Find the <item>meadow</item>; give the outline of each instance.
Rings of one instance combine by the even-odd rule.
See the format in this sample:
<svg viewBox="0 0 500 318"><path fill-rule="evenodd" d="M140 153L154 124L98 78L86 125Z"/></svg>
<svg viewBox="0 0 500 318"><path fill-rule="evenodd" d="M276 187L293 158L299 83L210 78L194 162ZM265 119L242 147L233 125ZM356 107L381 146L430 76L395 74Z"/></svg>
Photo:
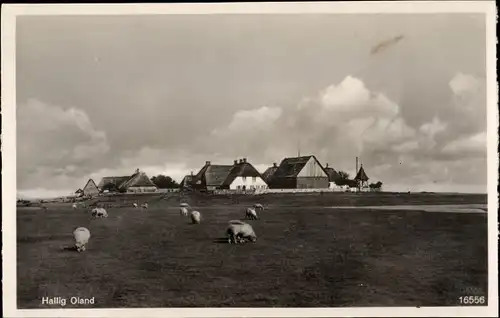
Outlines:
<svg viewBox="0 0 500 318"><path fill-rule="evenodd" d="M113 203L107 219L92 219L85 209L72 209L70 203L51 204L46 212L37 208L17 208L17 290L18 308L50 308L41 304L41 297L95 297L95 303L88 308L135 307L334 307L357 306L434 306L457 305L459 296L465 296L465 289L472 288L478 293L487 296L487 213L432 213L415 210L378 210L360 208L372 205L435 204L485 204L487 195L432 194L348 193L319 194L270 194L259 196L222 196L170 194L166 196L135 196L125 195L98 199ZM259 213L260 220L250 221L258 237L256 242L243 245L226 244L225 231L229 220L243 218L244 208L258 202L264 204L267 209ZM89 228L91 236L87 251L80 254L70 249L73 243L72 231L80 225ZM180 216L178 206L182 199L202 213L202 224L191 225L189 218ZM132 208L132 200L149 203L149 210ZM330 206L359 206L354 209L329 209Z"/></svg>

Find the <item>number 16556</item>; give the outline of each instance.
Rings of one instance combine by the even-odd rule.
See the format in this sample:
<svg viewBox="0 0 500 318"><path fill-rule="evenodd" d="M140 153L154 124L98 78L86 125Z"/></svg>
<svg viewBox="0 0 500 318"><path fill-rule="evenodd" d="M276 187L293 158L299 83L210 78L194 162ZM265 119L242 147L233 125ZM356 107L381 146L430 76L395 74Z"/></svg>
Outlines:
<svg viewBox="0 0 500 318"><path fill-rule="evenodd" d="M459 303L462 304L466 305L481 304L485 304L486 301L485 296L460 296L459 299Z"/></svg>

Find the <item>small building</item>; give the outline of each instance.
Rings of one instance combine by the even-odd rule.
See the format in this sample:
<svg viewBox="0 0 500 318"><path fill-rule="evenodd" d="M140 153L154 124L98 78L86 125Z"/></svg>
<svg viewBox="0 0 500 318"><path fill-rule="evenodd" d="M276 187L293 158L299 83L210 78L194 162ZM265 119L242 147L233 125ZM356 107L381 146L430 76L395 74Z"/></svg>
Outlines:
<svg viewBox="0 0 500 318"><path fill-rule="evenodd" d="M100 191L98 187L93 180L94 179L89 179L82 191L84 196L91 196L98 195Z"/></svg>
<svg viewBox="0 0 500 318"><path fill-rule="evenodd" d="M213 165L210 161L206 161L205 165L201 168L199 172L193 177L191 182L193 189L204 191L212 191L220 188L222 184L226 179L230 172L233 167L232 165Z"/></svg>
<svg viewBox="0 0 500 318"><path fill-rule="evenodd" d="M270 167L266 169L264 173L262 175L263 180L268 184L270 183L274 174L278 169L278 167L277 163L273 163L273 166Z"/></svg>
<svg viewBox="0 0 500 318"><path fill-rule="evenodd" d="M84 194L83 190L79 188L79 189L75 191L76 197L80 197L84 195Z"/></svg>
<svg viewBox="0 0 500 318"><path fill-rule="evenodd" d="M295 188L300 189L306 189L329 188L329 176L320 163L314 155L308 155L310 156L292 157L283 159L275 173L274 173L269 185L271 188L278 189L291 189Z"/></svg>
<svg viewBox="0 0 500 318"><path fill-rule="evenodd" d="M268 188L267 183L263 179L260 173L248 162L246 158L239 159L239 162L235 160L232 168L224 181L219 188L221 189L240 190L244 191L249 190L263 190Z"/></svg>
<svg viewBox="0 0 500 318"><path fill-rule="evenodd" d="M368 188L368 182L369 178L365 172L362 163L358 172L356 176L354 179L358 184L358 187L361 188Z"/></svg>
<svg viewBox="0 0 500 318"><path fill-rule="evenodd" d="M329 181L329 188L332 189L341 187L339 185L340 174L333 168L331 166L330 168L328 162L325 167L325 170L328 175Z"/></svg>

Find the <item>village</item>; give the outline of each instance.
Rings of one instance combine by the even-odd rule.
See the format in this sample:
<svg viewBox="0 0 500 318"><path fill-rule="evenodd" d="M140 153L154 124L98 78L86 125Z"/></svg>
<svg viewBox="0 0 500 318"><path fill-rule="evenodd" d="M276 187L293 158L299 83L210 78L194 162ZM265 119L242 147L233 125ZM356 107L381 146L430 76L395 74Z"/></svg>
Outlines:
<svg viewBox="0 0 500 318"><path fill-rule="evenodd" d="M233 164L215 164L210 161L206 161L204 166L196 173L192 172L184 177L180 183L165 187L161 187L143 171L138 169L130 176L109 176L103 177L98 184L93 179L89 179L84 186L75 192L75 197L86 198L104 194L122 193L135 194L161 192L197 191L218 194L236 193L249 194L321 192L378 192L382 190L382 182L368 183L369 179L362 164L358 167L358 157L356 157L356 176L351 180L348 173L336 170L327 163L324 167L314 155L284 158L279 165L275 162L261 174L246 158L235 159Z"/></svg>

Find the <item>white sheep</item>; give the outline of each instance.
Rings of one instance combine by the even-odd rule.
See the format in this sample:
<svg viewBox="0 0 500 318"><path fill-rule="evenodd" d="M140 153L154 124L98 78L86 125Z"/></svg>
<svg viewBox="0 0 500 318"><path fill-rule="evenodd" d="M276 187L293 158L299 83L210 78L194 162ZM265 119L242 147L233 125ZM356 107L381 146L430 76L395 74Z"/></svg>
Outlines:
<svg viewBox="0 0 500 318"><path fill-rule="evenodd" d="M192 211L190 215L191 216L191 220L193 224L199 224L201 221L201 216L200 212L196 211Z"/></svg>
<svg viewBox="0 0 500 318"><path fill-rule="evenodd" d="M73 209L77 209L77 207L78 207L76 203L73 203L72 207Z"/></svg>
<svg viewBox="0 0 500 318"><path fill-rule="evenodd" d="M133 206L134 208L138 208L138 204L137 203L133 203Z"/></svg>
<svg viewBox="0 0 500 318"><path fill-rule="evenodd" d="M258 219L256 210L252 208L247 208L245 211L245 216L247 219L256 220Z"/></svg>
<svg viewBox="0 0 500 318"><path fill-rule="evenodd" d="M148 203L144 203L141 207L144 209L148 209Z"/></svg>
<svg viewBox="0 0 500 318"><path fill-rule="evenodd" d="M262 204L258 203L253 205L254 209L264 210L264 206Z"/></svg>
<svg viewBox="0 0 500 318"><path fill-rule="evenodd" d="M92 209L92 217L99 218L106 218L108 217L108 213L107 212L104 208L100 208L96 207L97 208Z"/></svg>
<svg viewBox="0 0 500 318"><path fill-rule="evenodd" d="M229 225L226 232L228 239L228 243L243 243L247 240L254 242L258 239L252 227L248 224L244 222L238 221L234 221L230 221Z"/></svg>
<svg viewBox="0 0 500 318"><path fill-rule="evenodd" d="M185 207L181 207L180 210L180 215L183 216L187 216L188 214L188 209Z"/></svg>
<svg viewBox="0 0 500 318"><path fill-rule="evenodd" d="M75 229L73 233L75 241L75 246L78 252L81 252L86 250L86 245L87 245L90 238L90 232L87 228L83 227L77 227L79 228Z"/></svg>

